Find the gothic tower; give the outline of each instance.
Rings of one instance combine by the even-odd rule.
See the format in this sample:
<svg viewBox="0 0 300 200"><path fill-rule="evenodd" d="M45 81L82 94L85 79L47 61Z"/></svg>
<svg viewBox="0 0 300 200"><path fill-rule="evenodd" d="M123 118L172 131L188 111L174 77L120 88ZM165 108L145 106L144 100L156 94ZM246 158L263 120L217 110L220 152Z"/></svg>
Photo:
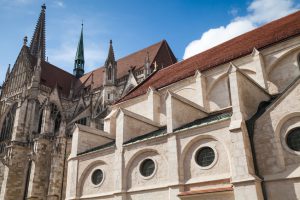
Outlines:
<svg viewBox="0 0 300 200"><path fill-rule="evenodd" d="M110 40L109 50L107 58L105 62L104 69L104 84L103 82L104 88L103 93L104 99L103 97L104 102L113 102L116 98L117 97L116 90L117 71L117 63L115 60L114 52L112 44L112 40Z"/></svg>
<svg viewBox="0 0 300 200"><path fill-rule="evenodd" d="M144 78L146 78L151 74L151 70L150 65L151 65L150 60L149 52L147 52L147 57L145 58L144 71Z"/></svg>
<svg viewBox="0 0 300 200"><path fill-rule="evenodd" d="M117 74L117 62L115 60L114 52L112 44L112 40L110 40L110 44L109 49L108 56L105 62L105 74L104 85L114 85L116 84Z"/></svg>
<svg viewBox="0 0 300 200"><path fill-rule="evenodd" d="M84 57L84 53L83 36L83 23L82 25L80 38L78 43L77 52L76 54L74 67L73 74L78 78L82 77L84 73L84 62L85 64Z"/></svg>

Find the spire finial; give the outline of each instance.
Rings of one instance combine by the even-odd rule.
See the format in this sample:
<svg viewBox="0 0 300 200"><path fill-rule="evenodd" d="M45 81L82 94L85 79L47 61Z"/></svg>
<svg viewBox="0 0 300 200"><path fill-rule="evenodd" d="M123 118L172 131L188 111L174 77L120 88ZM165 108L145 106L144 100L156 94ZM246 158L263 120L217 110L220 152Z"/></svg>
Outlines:
<svg viewBox="0 0 300 200"><path fill-rule="evenodd" d="M46 4L44 2L41 7L43 11L44 10L46 9Z"/></svg>
<svg viewBox="0 0 300 200"><path fill-rule="evenodd" d="M108 64L108 63L112 62L113 64L115 61L115 59L114 52L112 44L112 40L110 40L109 45L109 49L107 58L105 63L106 63L107 66Z"/></svg>
<svg viewBox="0 0 300 200"><path fill-rule="evenodd" d="M28 41L28 39L26 35L23 40L23 45L26 46Z"/></svg>

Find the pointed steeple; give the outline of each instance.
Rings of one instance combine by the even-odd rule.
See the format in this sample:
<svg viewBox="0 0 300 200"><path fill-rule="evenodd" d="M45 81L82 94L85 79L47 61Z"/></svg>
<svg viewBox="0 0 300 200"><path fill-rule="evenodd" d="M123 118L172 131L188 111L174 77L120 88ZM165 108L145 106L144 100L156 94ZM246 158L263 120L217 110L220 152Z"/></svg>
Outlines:
<svg viewBox="0 0 300 200"><path fill-rule="evenodd" d="M84 62L85 64L84 57L84 52L83 35L83 23L82 25L80 38L79 40L76 54L75 59L75 61L73 73L77 78L80 78L84 73Z"/></svg>
<svg viewBox="0 0 300 200"><path fill-rule="evenodd" d="M45 13L46 7L43 3L40 15L36 26L35 29L30 45L30 53L33 55L37 57L39 52L40 50L42 54L42 60L45 60L46 48L45 23Z"/></svg>
<svg viewBox="0 0 300 200"><path fill-rule="evenodd" d="M150 56L148 51L147 54L147 55L145 59L144 70L144 78L145 78L149 76L151 72L150 65L151 65L150 60Z"/></svg>
<svg viewBox="0 0 300 200"><path fill-rule="evenodd" d="M105 62L104 68L105 66L105 72L104 85L114 85L116 84L117 74L117 62L115 60L114 52L112 44L112 40L110 40L109 50L107 58Z"/></svg>
<svg viewBox="0 0 300 200"><path fill-rule="evenodd" d="M108 66L109 63L113 64L115 61L114 51L113 48L112 44L112 40L110 40L110 44L109 49L108 56L105 62L106 65Z"/></svg>

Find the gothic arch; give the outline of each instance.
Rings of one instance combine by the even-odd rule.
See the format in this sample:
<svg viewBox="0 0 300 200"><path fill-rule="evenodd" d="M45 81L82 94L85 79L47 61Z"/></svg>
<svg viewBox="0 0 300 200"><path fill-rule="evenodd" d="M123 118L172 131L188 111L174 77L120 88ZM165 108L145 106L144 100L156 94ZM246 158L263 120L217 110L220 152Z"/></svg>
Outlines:
<svg viewBox="0 0 300 200"><path fill-rule="evenodd" d="M279 62L288 56L299 50L300 50L300 46L298 47L297 47L286 52L278 58L277 58L275 62L268 66L266 69L267 74L269 75L270 73L276 65L278 65ZM297 59L298 65L299 67L299 63L300 51L297 56Z"/></svg>
<svg viewBox="0 0 300 200"><path fill-rule="evenodd" d="M228 73L226 73L228 72L224 73L221 75L214 81L212 83L208 88L207 91L207 95L209 96L212 90L216 85L216 84L225 78L228 78Z"/></svg>
<svg viewBox="0 0 300 200"><path fill-rule="evenodd" d="M11 140L13 129L16 112L17 106L17 104L14 104L8 111L3 119L1 127L0 138L0 154L4 151L6 144Z"/></svg>
<svg viewBox="0 0 300 200"><path fill-rule="evenodd" d="M185 165L186 165L185 160L187 159L187 155L192 152L193 147L197 144L202 142L200 141L205 141L205 140L213 142L220 143L221 145L225 150L225 154L226 154L229 167L230 172L231 171L231 167L230 152L226 145L221 141L217 138L213 136L209 135L201 135L194 138L190 141L184 146L180 156L178 166L179 164L179 173L180 181L185 181L186 177ZM203 146L207 146L205 145L203 144Z"/></svg>
<svg viewBox="0 0 300 200"><path fill-rule="evenodd" d="M145 154L149 153L150 154L152 153L153 155L160 156L165 164L166 162L167 164L167 160L165 156L159 153L159 151L155 149L151 148L147 148L136 152L137 153L134 153L128 161L124 169L124 177L127 177L121 181L123 181L124 188L128 189L129 185L130 178L129 177L130 174L129 173L131 170L135 161L140 157Z"/></svg>
<svg viewBox="0 0 300 200"><path fill-rule="evenodd" d="M96 160L98 161L95 161L88 165L84 170L78 179L78 184L79 184L77 188L77 192L76 192L80 197L82 194L83 190L83 186L88 176L96 166L102 165L106 165L107 163L101 160Z"/></svg>
<svg viewBox="0 0 300 200"><path fill-rule="evenodd" d="M231 102L230 101L230 93L229 82L228 73L226 72L217 78L211 85L208 89L207 92L207 98L209 102L209 106L211 111L214 110L227 107L230 106ZM224 95L220 97L220 93Z"/></svg>
<svg viewBox="0 0 300 200"><path fill-rule="evenodd" d="M53 128L52 126L53 134L55 135L59 134L59 130L61 125L62 120L63 122L63 118L61 112L61 111L55 103L50 103L50 117L53 121Z"/></svg>
<svg viewBox="0 0 300 200"><path fill-rule="evenodd" d="M269 92L272 94L280 93L286 89L300 74L299 60L300 48L300 47L297 47L283 54L283 55L276 59L276 61L270 65L267 69L268 83Z"/></svg>

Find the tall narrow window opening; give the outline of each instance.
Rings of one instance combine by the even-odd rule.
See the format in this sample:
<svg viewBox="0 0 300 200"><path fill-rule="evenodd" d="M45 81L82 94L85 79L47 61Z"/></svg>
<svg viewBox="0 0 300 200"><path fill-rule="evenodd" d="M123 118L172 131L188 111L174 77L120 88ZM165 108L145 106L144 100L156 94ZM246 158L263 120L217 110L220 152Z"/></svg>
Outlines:
<svg viewBox="0 0 300 200"><path fill-rule="evenodd" d="M108 80L111 80L112 78L112 68L110 66L108 69Z"/></svg>
<svg viewBox="0 0 300 200"><path fill-rule="evenodd" d="M51 116L54 122L54 135L57 135L58 134L61 122L61 118L62 118L61 114L59 110L55 104L51 104Z"/></svg>
<svg viewBox="0 0 300 200"><path fill-rule="evenodd" d="M11 140L12 133L13 129L14 122L16 111L17 106L15 104L7 114L3 122L1 131L0 136L0 154L3 153L7 143Z"/></svg>

